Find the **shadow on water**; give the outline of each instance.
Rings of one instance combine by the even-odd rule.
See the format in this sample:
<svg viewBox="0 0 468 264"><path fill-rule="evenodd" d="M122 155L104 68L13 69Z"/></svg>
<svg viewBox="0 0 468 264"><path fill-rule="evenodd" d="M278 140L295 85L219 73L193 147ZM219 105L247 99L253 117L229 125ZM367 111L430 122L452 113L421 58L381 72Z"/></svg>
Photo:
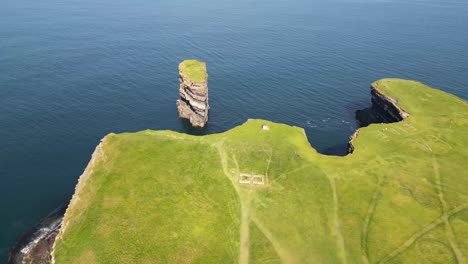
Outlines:
<svg viewBox="0 0 468 264"><path fill-rule="evenodd" d="M209 121L204 128L197 127L193 127L190 123L189 120L185 119L180 119L180 123L182 127L182 132L185 133L192 135L199 136L210 134L209 131Z"/></svg>
<svg viewBox="0 0 468 264"><path fill-rule="evenodd" d="M348 143L344 144L338 144L333 146L326 149L322 152L319 153L330 156L347 156L345 155L349 154L348 149Z"/></svg>

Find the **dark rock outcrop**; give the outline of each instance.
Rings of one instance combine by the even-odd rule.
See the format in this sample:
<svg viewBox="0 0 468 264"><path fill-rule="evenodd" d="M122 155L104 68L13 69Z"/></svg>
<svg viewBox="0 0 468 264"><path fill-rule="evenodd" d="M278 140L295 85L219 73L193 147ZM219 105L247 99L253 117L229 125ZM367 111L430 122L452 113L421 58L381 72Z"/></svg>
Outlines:
<svg viewBox="0 0 468 264"><path fill-rule="evenodd" d="M10 252L7 264L47 264L52 263L52 257L51 255L56 236L58 234L66 207L61 207L53 212L32 229L24 234L17 242Z"/></svg>
<svg viewBox="0 0 468 264"><path fill-rule="evenodd" d="M208 83L205 64L201 62L195 61L184 61L179 65L180 87L179 89L180 97L177 101L177 107L180 117L183 118L188 119L193 126L198 127L204 127L208 121L208 112L209 108L208 99ZM192 75L190 67L198 67L202 72L198 72L195 79ZM188 62L192 62L192 64L186 65ZM202 78L199 78L201 74Z"/></svg>
<svg viewBox="0 0 468 264"><path fill-rule="evenodd" d="M376 123L392 123L401 121L409 117L409 114L400 107L395 99L390 97L383 94L378 90L379 83L378 81L371 84L371 99L372 105L371 107L356 111L355 114L356 119L361 127L364 127ZM354 149L352 143L357 137L359 132L358 128L355 133L350 136L348 146L348 153L353 153Z"/></svg>
<svg viewBox="0 0 468 264"><path fill-rule="evenodd" d="M352 142L357 138L359 131L359 129L358 129L349 137L348 148L348 154L354 152L354 145L353 147Z"/></svg>
<svg viewBox="0 0 468 264"><path fill-rule="evenodd" d="M379 83L378 82L371 84L371 96L372 106L368 108L356 111L355 115L357 120L361 127L367 126L373 123L389 123L398 122L403 120L407 118L409 114L399 107L395 99L390 97L386 96L379 92L377 88Z"/></svg>

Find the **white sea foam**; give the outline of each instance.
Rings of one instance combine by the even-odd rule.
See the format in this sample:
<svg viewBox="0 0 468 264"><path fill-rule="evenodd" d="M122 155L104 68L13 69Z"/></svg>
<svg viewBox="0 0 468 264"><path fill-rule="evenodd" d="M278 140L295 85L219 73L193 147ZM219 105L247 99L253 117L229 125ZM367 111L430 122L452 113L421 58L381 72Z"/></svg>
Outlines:
<svg viewBox="0 0 468 264"><path fill-rule="evenodd" d="M58 218L47 226L41 228L34 233L33 236L34 239L30 242L23 248L19 251L23 254L28 254L42 239L59 226L62 220L62 218Z"/></svg>

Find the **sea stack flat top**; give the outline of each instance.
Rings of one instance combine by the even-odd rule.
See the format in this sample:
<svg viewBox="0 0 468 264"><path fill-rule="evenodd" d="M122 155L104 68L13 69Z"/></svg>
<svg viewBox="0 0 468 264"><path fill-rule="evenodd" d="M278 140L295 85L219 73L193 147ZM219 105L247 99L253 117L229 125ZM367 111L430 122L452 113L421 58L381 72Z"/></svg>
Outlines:
<svg viewBox="0 0 468 264"><path fill-rule="evenodd" d="M206 63L198 61L199 60L185 60L179 64L179 72L182 77L196 83L204 82L207 80L208 76L206 68Z"/></svg>

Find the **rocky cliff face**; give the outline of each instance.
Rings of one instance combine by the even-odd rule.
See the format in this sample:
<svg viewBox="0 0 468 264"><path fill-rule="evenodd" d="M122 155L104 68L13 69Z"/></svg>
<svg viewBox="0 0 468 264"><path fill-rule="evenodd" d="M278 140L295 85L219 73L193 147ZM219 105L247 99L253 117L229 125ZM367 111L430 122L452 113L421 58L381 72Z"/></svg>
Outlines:
<svg viewBox="0 0 468 264"><path fill-rule="evenodd" d="M410 116L410 115L401 108L398 104L396 100L390 97L386 96L379 92L378 88L379 82L376 82L371 85L371 98L372 106L368 108L356 111L355 115L358 122L361 127L364 127L374 123L392 123L401 121L405 119ZM350 136L348 146L348 153L353 153L354 149L352 142L358 137L359 129Z"/></svg>
<svg viewBox="0 0 468 264"><path fill-rule="evenodd" d="M403 120L407 118L409 114L399 107L395 99L384 95L377 90L378 83L373 83L371 87L371 96L372 106L368 108L361 110L356 111L356 118L360 125L363 127L373 123L389 123L398 122Z"/></svg>
<svg viewBox="0 0 468 264"><path fill-rule="evenodd" d="M349 138L348 145L348 149L347 150L349 155L349 153L353 153L354 151L354 145L353 147L352 143L357 137L359 133L359 129L357 129Z"/></svg>
<svg viewBox="0 0 468 264"><path fill-rule="evenodd" d="M209 108L208 99L208 83L205 64L197 61L188 61L193 64L187 64L186 60L179 65L180 87L179 89L180 97L177 101L177 107L180 117L183 118L188 119L193 126L200 127L204 127L208 120L208 112ZM194 71L199 71L194 73Z"/></svg>

